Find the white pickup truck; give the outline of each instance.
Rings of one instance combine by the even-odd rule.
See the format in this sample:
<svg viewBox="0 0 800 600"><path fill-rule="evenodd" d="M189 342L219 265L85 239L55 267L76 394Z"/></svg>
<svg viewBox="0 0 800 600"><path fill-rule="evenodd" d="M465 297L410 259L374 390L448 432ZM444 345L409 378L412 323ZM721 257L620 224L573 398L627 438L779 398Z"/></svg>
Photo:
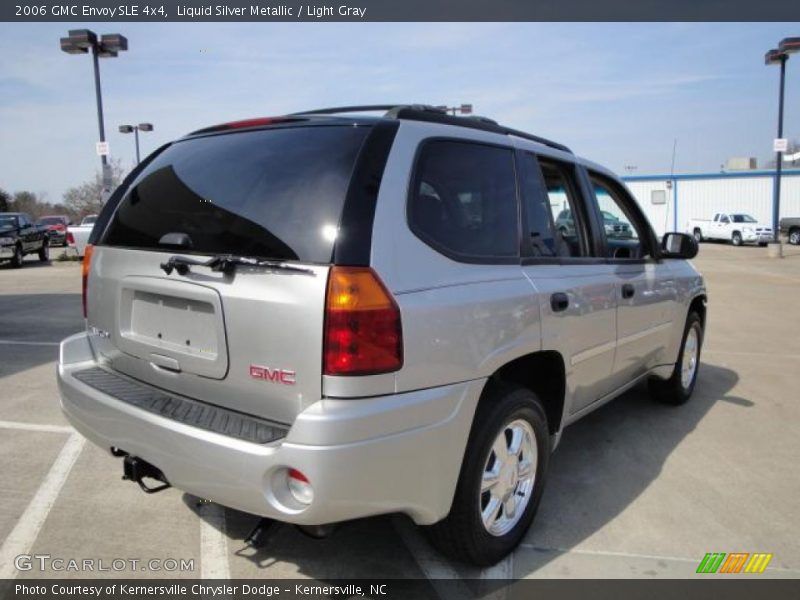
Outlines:
<svg viewBox="0 0 800 600"><path fill-rule="evenodd" d="M729 241L736 246L740 246L746 243L756 243L760 246L766 246L768 242L773 241L773 230L771 226L760 223L750 215L741 213L717 213L712 220L689 219L685 232L694 235L698 243L707 240L720 240Z"/></svg>
<svg viewBox="0 0 800 600"><path fill-rule="evenodd" d="M97 215L89 215L84 217L79 226L69 227L67 235L67 243L70 248L75 250L77 256L83 257L87 243L95 222L97 219Z"/></svg>

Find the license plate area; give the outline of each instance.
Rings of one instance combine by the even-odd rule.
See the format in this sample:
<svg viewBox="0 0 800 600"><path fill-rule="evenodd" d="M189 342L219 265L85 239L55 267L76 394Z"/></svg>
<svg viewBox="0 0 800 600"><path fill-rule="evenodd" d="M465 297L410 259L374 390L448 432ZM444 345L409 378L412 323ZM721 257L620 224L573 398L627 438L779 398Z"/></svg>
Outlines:
<svg viewBox="0 0 800 600"><path fill-rule="evenodd" d="M159 365L158 361L153 362L153 356L171 358L170 364L177 364L180 371L215 378L224 378L228 368L227 347L221 301L218 291L198 284L157 279L129 277L124 279L120 289L118 343L120 350Z"/></svg>

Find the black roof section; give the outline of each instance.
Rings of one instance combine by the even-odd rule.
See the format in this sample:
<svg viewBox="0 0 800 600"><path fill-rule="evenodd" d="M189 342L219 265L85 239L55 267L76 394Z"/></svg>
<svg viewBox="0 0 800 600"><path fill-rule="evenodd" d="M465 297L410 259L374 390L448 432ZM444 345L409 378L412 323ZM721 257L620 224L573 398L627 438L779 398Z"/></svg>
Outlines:
<svg viewBox="0 0 800 600"><path fill-rule="evenodd" d="M384 112L383 118L446 124L500 134L514 136L536 142L565 152L573 153L568 147L548 139L504 126L489 118L478 116L457 116L451 115L441 108L422 104L386 104L378 105L343 106L314 109L277 117L249 119L207 127L191 132L187 137L204 134L219 133L236 129L243 129L282 124L287 125L295 123L312 121L316 116L333 116L349 113Z"/></svg>
<svg viewBox="0 0 800 600"><path fill-rule="evenodd" d="M447 124L506 135L510 135L533 141L565 152L572 153L570 149L564 145L542 137L501 125L495 121L485 117L475 116L462 117L451 115L441 108L429 105L419 104L389 104L381 105L346 106L315 109L291 114L290 117L295 117L321 115L332 115L357 112L386 111L383 118L389 118Z"/></svg>

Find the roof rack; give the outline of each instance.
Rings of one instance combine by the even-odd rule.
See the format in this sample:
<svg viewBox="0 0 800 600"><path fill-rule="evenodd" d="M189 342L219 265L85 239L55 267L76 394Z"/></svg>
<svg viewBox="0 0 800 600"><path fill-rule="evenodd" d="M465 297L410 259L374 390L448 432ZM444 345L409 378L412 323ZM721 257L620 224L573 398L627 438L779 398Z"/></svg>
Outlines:
<svg viewBox="0 0 800 600"><path fill-rule="evenodd" d="M335 107L317 109L293 113L288 116L317 115L332 115L342 113L385 111L384 118L430 122L447 124L523 138L532 141L569 153L573 152L566 146L548 139L504 126L486 117L475 116L461 117L450 115L443 109L435 106L422 104L388 104L384 105L370 105Z"/></svg>

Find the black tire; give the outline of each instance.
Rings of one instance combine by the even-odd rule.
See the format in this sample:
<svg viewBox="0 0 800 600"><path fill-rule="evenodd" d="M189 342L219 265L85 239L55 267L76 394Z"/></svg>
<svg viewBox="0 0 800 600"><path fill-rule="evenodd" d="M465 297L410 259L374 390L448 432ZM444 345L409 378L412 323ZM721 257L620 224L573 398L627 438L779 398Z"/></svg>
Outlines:
<svg viewBox="0 0 800 600"><path fill-rule="evenodd" d="M519 544L533 520L543 493L550 453L550 440L546 413L536 395L526 388L490 382L475 416L450 513L445 519L426 529L430 540L439 551L453 559L479 566L488 566L494 564L510 553ZM517 420L525 421L533 431L537 453L537 463L529 498L519 518L504 535L491 534L484 525L481 515L481 506L488 492L480 493L484 469L492 454L492 445L508 425ZM515 490L521 489L517 481Z"/></svg>
<svg viewBox="0 0 800 600"><path fill-rule="evenodd" d="M703 237L702 232L699 228L695 228L693 232L693 235L698 244L703 242Z"/></svg>
<svg viewBox="0 0 800 600"><path fill-rule="evenodd" d="M768 245L767 242L759 242L758 245L760 247L766 247Z"/></svg>
<svg viewBox="0 0 800 600"><path fill-rule="evenodd" d="M42 262L49 262L49 245L46 240L40 249L38 253L39 260Z"/></svg>
<svg viewBox="0 0 800 600"><path fill-rule="evenodd" d="M10 262L12 268L21 268L24 263L24 255L21 246L17 245L15 248L15 252Z"/></svg>
<svg viewBox="0 0 800 600"><path fill-rule="evenodd" d="M737 232L733 232L731 240L733 245L736 246L742 246L743 242L742 237L740 232L736 231Z"/></svg>
<svg viewBox="0 0 800 600"><path fill-rule="evenodd" d="M703 339L703 324L700 315L695 312L689 312L681 342L681 349L674 369L669 379L663 380L652 378L649 382L650 393L655 399L666 404L679 405L686 403L691 397L696 383L700 365L700 361ZM685 386L682 380L682 370L684 354L689 333L693 328L697 336L696 364L690 381Z"/></svg>
<svg viewBox="0 0 800 600"><path fill-rule="evenodd" d="M789 231L788 242L793 245L800 245L800 229L793 229Z"/></svg>

